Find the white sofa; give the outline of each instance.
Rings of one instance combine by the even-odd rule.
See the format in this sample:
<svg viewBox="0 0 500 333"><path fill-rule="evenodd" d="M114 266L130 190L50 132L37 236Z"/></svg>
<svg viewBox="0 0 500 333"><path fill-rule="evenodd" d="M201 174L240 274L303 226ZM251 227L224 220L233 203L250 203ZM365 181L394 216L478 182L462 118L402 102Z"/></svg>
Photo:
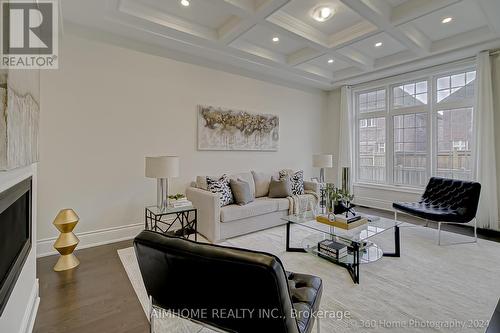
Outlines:
<svg viewBox="0 0 500 333"><path fill-rule="evenodd" d="M287 223L280 219L289 213L289 202L288 198L270 198L266 196L256 197L252 203L241 206L234 204L220 207L218 194L206 190L206 176L198 176L196 182L193 182L186 192L187 197L198 210L197 220L198 226L198 232L212 242L216 243L228 238L284 224ZM235 179L240 178L250 183L251 191L255 197L256 192L255 183L253 176L251 172L233 174L228 177ZM304 188L309 191L313 191L319 194L319 184L315 182L304 181ZM266 174L270 177L278 178L278 172ZM304 196L314 196L310 194L304 194ZM262 194L262 187L260 187L260 194Z"/></svg>

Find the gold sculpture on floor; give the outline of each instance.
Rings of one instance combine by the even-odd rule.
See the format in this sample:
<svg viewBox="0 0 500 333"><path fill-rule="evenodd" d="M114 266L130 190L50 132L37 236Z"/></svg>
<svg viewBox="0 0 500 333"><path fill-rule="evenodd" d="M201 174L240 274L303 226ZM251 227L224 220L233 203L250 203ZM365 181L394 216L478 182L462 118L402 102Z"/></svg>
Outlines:
<svg viewBox="0 0 500 333"><path fill-rule="evenodd" d="M54 247L61 255L54 267L54 271L62 271L71 269L76 267L79 265L79 261L73 253L73 252L80 241L73 232L73 230L79 221L78 215L71 209L64 209L59 212L54 221L53 224L61 233L55 242Z"/></svg>

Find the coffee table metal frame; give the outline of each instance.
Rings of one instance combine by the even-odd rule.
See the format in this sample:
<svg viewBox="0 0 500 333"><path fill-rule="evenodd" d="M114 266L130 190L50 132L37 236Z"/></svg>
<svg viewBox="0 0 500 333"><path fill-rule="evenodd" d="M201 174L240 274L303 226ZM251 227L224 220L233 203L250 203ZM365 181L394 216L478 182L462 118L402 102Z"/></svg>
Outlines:
<svg viewBox="0 0 500 333"><path fill-rule="evenodd" d="M350 240L349 251L352 255L352 262L348 262L332 259L327 259L337 265L344 267L349 273L354 283L359 285L360 268L359 270L360 262L360 254L361 246L360 241ZM332 236L336 236L335 234L315 229L301 223L289 221L291 216L287 216L282 219L287 221L286 228L286 252L307 252L303 247L290 247L291 231L291 226L294 225L300 226L328 234ZM395 221L395 225L388 228L383 231L384 232L390 229L394 228L394 252L383 252L383 256L390 257L400 257L400 233L398 221ZM366 226L364 225L351 230L355 231L356 229L363 230ZM314 217L311 216L310 221L314 221ZM368 225L377 223L368 222Z"/></svg>

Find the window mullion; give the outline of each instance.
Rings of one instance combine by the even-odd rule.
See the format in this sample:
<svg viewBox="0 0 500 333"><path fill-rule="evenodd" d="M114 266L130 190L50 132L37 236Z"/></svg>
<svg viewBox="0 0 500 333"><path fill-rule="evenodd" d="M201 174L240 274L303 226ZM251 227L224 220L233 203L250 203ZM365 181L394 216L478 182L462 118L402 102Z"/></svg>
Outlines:
<svg viewBox="0 0 500 333"><path fill-rule="evenodd" d="M394 147L393 142L394 142L393 138L393 134L394 130L393 129L394 123L392 118L393 98L393 90L391 86L387 86L387 92L388 100L386 104L387 108L386 117L386 144L385 142L386 148L385 152L386 162L386 184L394 184L393 173L394 164L393 155Z"/></svg>
<svg viewBox="0 0 500 333"><path fill-rule="evenodd" d="M427 128L427 159L428 157L427 166L427 178L435 175L437 167L437 116L435 108L435 102L437 99L436 83L437 77L431 76L429 79L431 92L430 96L431 96L429 104L429 110L427 118L428 123Z"/></svg>

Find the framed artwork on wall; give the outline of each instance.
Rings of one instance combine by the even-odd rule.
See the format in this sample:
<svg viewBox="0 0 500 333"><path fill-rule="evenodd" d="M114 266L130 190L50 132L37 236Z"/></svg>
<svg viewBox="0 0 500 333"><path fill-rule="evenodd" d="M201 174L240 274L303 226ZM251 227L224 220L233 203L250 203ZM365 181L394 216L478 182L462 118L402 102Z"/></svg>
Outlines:
<svg viewBox="0 0 500 333"><path fill-rule="evenodd" d="M200 105L197 110L198 114L198 150L205 150L242 151L277 151L279 147L279 117L276 115L256 113L251 113L246 111L227 109L219 107L205 106Z"/></svg>

